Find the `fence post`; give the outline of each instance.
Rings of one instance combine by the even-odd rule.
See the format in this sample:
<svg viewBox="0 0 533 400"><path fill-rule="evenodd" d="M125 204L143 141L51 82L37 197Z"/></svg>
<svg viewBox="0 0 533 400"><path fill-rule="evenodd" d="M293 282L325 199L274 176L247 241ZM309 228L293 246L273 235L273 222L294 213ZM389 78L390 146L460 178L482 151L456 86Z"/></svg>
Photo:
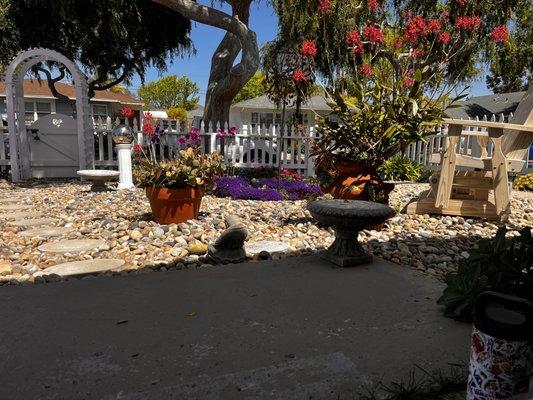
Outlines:
<svg viewBox="0 0 533 400"><path fill-rule="evenodd" d="M311 141L314 140L314 127L310 126L308 127L309 131L309 140L306 145L306 149L307 171L307 177L313 177L315 174L315 169L314 156L311 156Z"/></svg>

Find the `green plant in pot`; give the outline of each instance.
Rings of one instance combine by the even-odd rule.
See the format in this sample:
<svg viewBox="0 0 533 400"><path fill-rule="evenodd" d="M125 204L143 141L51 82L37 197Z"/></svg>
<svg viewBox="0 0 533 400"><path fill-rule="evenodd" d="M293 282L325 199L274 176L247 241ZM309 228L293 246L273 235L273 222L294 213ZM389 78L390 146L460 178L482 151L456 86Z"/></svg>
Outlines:
<svg viewBox="0 0 533 400"><path fill-rule="evenodd" d="M151 161L147 157L143 157L138 160L134 168L134 180L137 186L146 188L146 194L149 200L154 220L161 224L178 223L197 218L203 196L206 190L212 188L214 178L223 175L226 168L223 157L217 152L207 155L201 155L198 147L189 147L180 151L179 158L171 160Z"/></svg>
<svg viewBox="0 0 533 400"><path fill-rule="evenodd" d="M323 82L327 100L333 114L320 120L313 152L318 180L325 190L336 197L386 201L391 187L383 183L376 172L386 159L402 153L410 144L423 140L442 122L448 108L465 96L456 95L456 86L476 75L476 62L480 60L479 55L505 43L509 34L506 25L509 15L504 8L495 12L470 1L447 0L435 2L387 1L292 0L278 3L276 9L280 17L280 35L288 42L300 46L300 52L314 59L312 73L305 76L305 71L299 71L298 79L309 83L313 80Z"/></svg>

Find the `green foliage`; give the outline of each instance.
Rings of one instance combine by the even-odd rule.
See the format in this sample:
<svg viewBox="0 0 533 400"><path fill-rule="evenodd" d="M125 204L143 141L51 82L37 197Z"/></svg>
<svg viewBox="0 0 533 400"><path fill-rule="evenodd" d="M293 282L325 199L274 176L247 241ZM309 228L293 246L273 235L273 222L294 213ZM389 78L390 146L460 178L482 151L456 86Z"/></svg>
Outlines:
<svg viewBox="0 0 533 400"><path fill-rule="evenodd" d="M187 111L183 108L179 107L175 107L167 110L167 115L170 119L177 120L181 122L183 122L187 121L188 117Z"/></svg>
<svg viewBox="0 0 533 400"><path fill-rule="evenodd" d="M265 88L265 74L259 70L246 84L240 91L234 99L233 104L258 97L266 93Z"/></svg>
<svg viewBox="0 0 533 400"><path fill-rule="evenodd" d="M506 294L514 295L528 299L533 301L533 238L531 228L526 228L521 231L519 236L506 237L507 229L503 227L498 230L495 237L491 239L484 239L479 242L478 247L471 250L469 257L461 262L457 271L448 273L445 278L447 286L437 304L445 305L445 314L450 317L468 320L472 318L474 305L477 298L483 291L490 290Z"/></svg>
<svg viewBox="0 0 533 400"><path fill-rule="evenodd" d="M134 167L133 173L135 184L139 187L182 188L193 188L198 187L206 190L212 188L214 178L218 177L223 175L226 168L223 156L216 152L208 155L201 156L199 148L190 148L180 151L180 155L178 159L170 160L164 160L154 163L150 162L146 157L139 159Z"/></svg>
<svg viewBox="0 0 533 400"><path fill-rule="evenodd" d="M88 76L95 76L92 86L99 85L123 75L126 83L137 73L142 79L148 67L154 66L161 71L166 69L168 60L188 52L192 45L189 37L191 22L168 8L151 1L139 0L0 0L0 65L4 65L19 52L33 47L43 47L55 50L80 64L87 72Z"/></svg>
<svg viewBox="0 0 533 400"><path fill-rule="evenodd" d="M521 191L533 191L533 173L528 174L520 176L515 179L514 184L514 188Z"/></svg>
<svg viewBox="0 0 533 400"><path fill-rule="evenodd" d="M199 102L199 87L185 76L179 77L173 74L164 77L158 80L143 85L138 91L141 98L145 103L147 108L154 110L165 110L177 107L183 108L188 111L193 110Z"/></svg>
<svg viewBox="0 0 533 400"><path fill-rule="evenodd" d="M424 166L403 156L395 156L386 160L383 164L377 171L379 176L386 181L418 181L422 174L424 169Z"/></svg>
<svg viewBox="0 0 533 400"><path fill-rule="evenodd" d="M314 146L313 153L316 157L316 165L328 169L336 162L362 162L373 168L378 168L385 160L398 154L410 144L421 140L433 130L442 120L445 108L457 101L460 97L450 100L447 93L435 99L427 99L421 86L415 83L412 89L407 92L391 93L395 90L376 82L374 87L367 89L361 84L355 86L354 96L350 98L350 103L339 94L335 94L335 102L330 104L338 119L324 119L320 121L317 130L319 137Z"/></svg>
<svg viewBox="0 0 533 400"><path fill-rule="evenodd" d="M488 55L490 63L490 74L486 78L487 86L495 93L505 93L526 90L533 77L533 4L531 0L519 0L513 11L512 28L509 41L503 46L494 46L489 50Z"/></svg>

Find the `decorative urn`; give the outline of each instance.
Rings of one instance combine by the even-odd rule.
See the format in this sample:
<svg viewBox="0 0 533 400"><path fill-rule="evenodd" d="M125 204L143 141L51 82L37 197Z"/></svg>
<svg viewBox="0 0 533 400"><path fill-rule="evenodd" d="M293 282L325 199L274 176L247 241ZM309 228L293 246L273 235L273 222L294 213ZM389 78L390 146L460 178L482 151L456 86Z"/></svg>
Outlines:
<svg viewBox="0 0 533 400"><path fill-rule="evenodd" d="M131 144L134 140L132 128L126 125L122 124L117 126L112 130L112 134L113 140L115 144Z"/></svg>

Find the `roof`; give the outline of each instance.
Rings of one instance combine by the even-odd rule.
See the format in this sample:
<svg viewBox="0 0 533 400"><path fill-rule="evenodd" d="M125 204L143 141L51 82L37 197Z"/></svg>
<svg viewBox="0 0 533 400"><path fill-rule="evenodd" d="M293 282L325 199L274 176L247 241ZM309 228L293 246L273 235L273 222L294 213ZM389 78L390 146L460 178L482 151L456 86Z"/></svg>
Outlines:
<svg viewBox="0 0 533 400"><path fill-rule="evenodd" d="M459 119L460 118L466 119L479 117L481 119L486 115L489 120L494 113L497 117L501 114L506 116L515 111L525 93L524 91L520 92L515 92L474 97L471 98L465 101L458 102L461 107L453 109L449 109L447 113L450 117Z"/></svg>
<svg viewBox="0 0 533 400"><path fill-rule="evenodd" d="M268 95L264 95L251 99L242 101L233 105L232 108L264 109L273 110L277 109L276 105L266 96ZM302 105L302 110L327 111L331 111L331 109L323 96L313 96L306 101Z"/></svg>
<svg viewBox="0 0 533 400"><path fill-rule="evenodd" d="M204 114L204 109L205 107L201 105L197 105L194 109L187 112L187 114L189 119L194 119L194 117L200 117L202 118Z"/></svg>
<svg viewBox="0 0 533 400"><path fill-rule="evenodd" d="M113 102L122 104L143 106L145 104L142 101L129 94L121 94L106 90L104 91L96 91L92 101ZM24 91L25 97L55 99L45 80L40 82L36 79L24 79ZM67 96L73 100L76 98L75 89L74 85L58 82L55 85L58 92ZM0 81L0 97L5 97L5 82Z"/></svg>

